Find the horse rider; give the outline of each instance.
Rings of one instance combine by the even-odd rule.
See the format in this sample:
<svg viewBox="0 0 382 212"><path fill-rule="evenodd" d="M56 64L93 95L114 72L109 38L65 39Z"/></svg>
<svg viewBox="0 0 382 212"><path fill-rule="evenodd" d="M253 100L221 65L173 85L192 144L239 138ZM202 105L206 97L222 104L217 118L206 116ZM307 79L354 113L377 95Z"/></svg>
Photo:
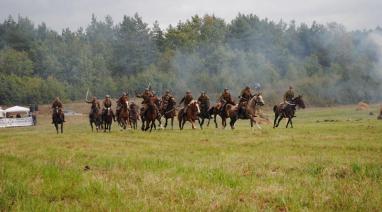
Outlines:
<svg viewBox="0 0 382 212"><path fill-rule="evenodd" d="M62 114L63 120L64 123L65 121L65 119L63 111L62 112L63 105L58 96L57 96L53 102L52 103L51 108L53 109L52 118L52 125L54 122L55 108L58 108L58 113L61 114Z"/></svg>
<svg viewBox="0 0 382 212"><path fill-rule="evenodd" d="M119 116L119 114L121 110L123 107L128 108L128 94L127 92L123 92L121 97L118 99L116 103L117 103L116 114L118 118Z"/></svg>
<svg viewBox="0 0 382 212"><path fill-rule="evenodd" d="M284 94L283 99L283 103L282 101L281 106L282 104L281 109L285 109L287 105L291 103L294 97L294 90L292 89L295 89L291 86L289 86L289 88ZM294 115L293 117L295 117Z"/></svg>
<svg viewBox="0 0 382 212"><path fill-rule="evenodd" d="M249 101L253 96L253 95L249 86L246 86L241 92L240 96L238 97L240 98L239 103L239 114L243 114L244 116L245 111L245 107L246 107Z"/></svg>
<svg viewBox="0 0 382 212"><path fill-rule="evenodd" d="M150 98L153 97L154 97L154 93L150 90L152 89L146 88L144 92L141 94L136 94L136 97L139 98L143 98L143 101L141 102L142 106L142 113L144 114L148 108L148 104L150 103Z"/></svg>
<svg viewBox="0 0 382 212"><path fill-rule="evenodd" d="M202 91L200 96L198 97L198 101L201 106L201 108L207 108L207 110L209 109L210 105L210 99L208 95L207 95L205 91Z"/></svg>
<svg viewBox="0 0 382 212"><path fill-rule="evenodd" d="M188 106L191 102L193 99L193 97L191 91L187 90L189 91L186 91L186 95L180 100L179 104L183 104L182 103L184 104L183 110L183 114L185 115L187 111L188 107Z"/></svg>
<svg viewBox="0 0 382 212"><path fill-rule="evenodd" d="M168 90L166 90L164 95L163 95L161 99L163 103L163 108L160 109L166 109L167 106L169 101L172 99L170 98L175 98L170 94L172 93Z"/></svg>
<svg viewBox="0 0 382 212"><path fill-rule="evenodd" d="M104 116L107 112L107 109L111 109L112 103L110 97L110 95L106 95L104 100L103 101L103 114Z"/></svg>
<svg viewBox="0 0 382 212"><path fill-rule="evenodd" d="M230 104L235 105L235 103L232 99L231 95L228 88L225 88L222 94L221 95L218 100L222 105L221 109L219 110L222 112L224 111L227 104Z"/></svg>
<svg viewBox="0 0 382 212"><path fill-rule="evenodd" d="M94 112L98 110L99 111L101 107L100 104L100 102L98 101L96 96L93 96L91 101L89 101L85 100L86 103L91 104L91 111Z"/></svg>

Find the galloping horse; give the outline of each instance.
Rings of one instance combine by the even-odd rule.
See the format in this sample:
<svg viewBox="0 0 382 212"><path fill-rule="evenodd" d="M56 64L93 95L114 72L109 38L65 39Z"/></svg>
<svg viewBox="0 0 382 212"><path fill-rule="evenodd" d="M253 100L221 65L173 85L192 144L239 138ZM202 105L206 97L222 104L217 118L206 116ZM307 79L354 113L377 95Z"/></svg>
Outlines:
<svg viewBox="0 0 382 212"><path fill-rule="evenodd" d="M176 102L174 98L170 98L167 103L166 106L163 101L161 102L160 109L160 116L164 116L165 120L164 128L166 128L168 123L168 119L171 119L171 129L173 129L173 124L174 118L176 115L176 109L175 111L176 106Z"/></svg>
<svg viewBox="0 0 382 212"><path fill-rule="evenodd" d="M207 126L208 127L210 123L211 115L213 114L213 110L210 110L209 106L206 104L201 104L200 107L201 110L199 115L197 116L199 116L198 121L201 129L203 129L203 126L205 119L208 119Z"/></svg>
<svg viewBox="0 0 382 212"><path fill-rule="evenodd" d="M220 102L219 102L214 105L214 106L209 109L208 113L211 115L213 115L215 126L217 129L218 127L217 121L216 118L218 114L221 118L222 122L222 127L225 128L226 126L226 119L228 118L227 114L222 108L224 105Z"/></svg>
<svg viewBox="0 0 382 212"><path fill-rule="evenodd" d="M187 121L191 122L192 126L192 129L195 129L195 120L198 120L198 115L200 112L200 110L198 102L195 100L194 100L189 103L189 104L186 111L184 111L184 108L179 111L178 116L179 126L180 130L182 130L186 121Z"/></svg>
<svg viewBox="0 0 382 212"><path fill-rule="evenodd" d="M240 107L242 105L236 104L238 105L233 105L229 104L226 109L227 115L230 119L230 123L231 129L234 129L234 125L238 118L239 119L250 119L251 129L255 123L257 127L260 128L256 122L255 118L256 116L256 111L259 106L263 106L265 103L261 94L261 93L258 94L254 95L248 102L244 109L244 110L242 114L239 113Z"/></svg>
<svg viewBox="0 0 382 212"><path fill-rule="evenodd" d="M117 118L118 125L124 129L126 129L126 128L129 123L129 111L127 102L123 104L121 105L123 106L121 106L119 114Z"/></svg>
<svg viewBox="0 0 382 212"><path fill-rule="evenodd" d="M92 131L93 131L93 124L95 125L97 133L100 128L101 130L102 120L102 116L98 108L96 107L92 108L89 114L89 120Z"/></svg>
<svg viewBox="0 0 382 212"><path fill-rule="evenodd" d="M273 106L273 110L275 114L274 124L273 128L278 127L280 122L283 118L288 118L288 121L286 127L287 129L290 122L291 128L293 128L292 119L293 118L295 113L296 107L297 106L304 109L305 108L305 104L302 98L302 95L298 95L300 96L294 98L288 103L283 103L287 105L284 107L283 108L281 104ZM277 124L276 123L277 120Z"/></svg>
<svg viewBox="0 0 382 212"><path fill-rule="evenodd" d="M156 129L155 120L159 120L160 122L160 117L158 108L156 103L158 102L158 98L154 96L155 97L150 97L149 102L147 105L147 108L145 112L141 112L142 127L140 128L144 131L147 131L150 127L150 132L152 131L153 127Z"/></svg>
<svg viewBox="0 0 382 212"><path fill-rule="evenodd" d="M132 102L129 107L130 111L129 116L129 123L132 128L133 129L137 129L137 122L139 118L139 112L138 105L137 105L133 102Z"/></svg>
<svg viewBox="0 0 382 212"><path fill-rule="evenodd" d="M109 130L109 132L111 131L111 127L113 120L116 121L115 118L114 114L111 108L105 108L105 110L103 114L102 115L102 119L104 126L104 132L106 132L106 130Z"/></svg>
<svg viewBox="0 0 382 212"><path fill-rule="evenodd" d="M59 126L60 124L60 129L62 134L63 132L63 127L64 115L62 111L59 107L55 107L53 111L53 123L56 129L57 135L59 132L58 124Z"/></svg>

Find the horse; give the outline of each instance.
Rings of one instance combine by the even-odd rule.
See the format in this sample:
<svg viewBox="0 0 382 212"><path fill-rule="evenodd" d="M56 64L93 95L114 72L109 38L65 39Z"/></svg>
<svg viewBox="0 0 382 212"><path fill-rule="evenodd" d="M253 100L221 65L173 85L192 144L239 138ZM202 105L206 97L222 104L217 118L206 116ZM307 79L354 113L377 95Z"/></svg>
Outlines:
<svg viewBox="0 0 382 212"><path fill-rule="evenodd" d="M93 133L93 124L95 125L96 129L97 133L100 128L101 130L102 120L102 115L100 113L99 109L96 107L92 108L89 114L89 122Z"/></svg>
<svg viewBox="0 0 382 212"><path fill-rule="evenodd" d="M142 131L147 131L150 127L150 133L154 127L154 129L156 129L155 120L160 120L160 117L158 108L156 103L158 103L158 98L156 97L150 97L149 101L146 107L148 108L143 112L144 108L141 108L142 113L141 111L142 128L141 126Z"/></svg>
<svg viewBox="0 0 382 212"><path fill-rule="evenodd" d="M253 124L257 124L256 125L259 129L260 127L256 122L255 118L256 116L256 112L259 106L263 106L265 103L261 94L261 93L254 95L247 103L243 109L244 109L240 114L241 107L243 107L242 103L235 105L228 104L226 109L227 115L230 119L230 123L231 129L234 129L234 125L238 118L239 119L248 119L250 120L251 128L253 127Z"/></svg>
<svg viewBox="0 0 382 212"><path fill-rule="evenodd" d="M176 102L174 98L172 96L167 103L168 104L164 104L164 103L162 100L160 107L160 118L162 115L165 119L164 129L165 128L166 128L168 123L168 119L171 119L171 129L173 129L173 124L174 118L176 115Z"/></svg>
<svg viewBox="0 0 382 212"><path fill-rule="evenodd" d="M203 126L205 119L208 119L207 126L208 127L210 123L211 115L212 113L213 115L213 110L210 110L209 105L207 104L200 104L200 115L199 113L198 118L199 116L198 121L201 129L203 129Z"/></svg>
<svg viewBox="0 0 382 212"><path fill-rule="evenodd" d="M114 114L111 108L105 108L103 113L102 115L102 119L104 126L104 132L106 132L106 130L111 131L111 127L113 120L116 121L115 118Z"/></svg>
<svg viewBox="0 0 382 212"><path fill-rule="evenodd" d="M192 129L195 129L195 120L198 120L198 115L200 112L199 104L196 100L192 100L188 105L187 109L188 110L184 111L184 108L179 111L178 116L179 126L180 130L182 130L186 121L187 121L191 122L192 126Z"/></svg>
<svg viewBox="0 0 382 212"><path fill-rule="evenodd" d="M58 125L60 125L60 129L61 133L63 133L63 129L64 115L61 109L62 108L56 107L55 107L53 111L53 123L55 127L57 134L59 133L59 129Z"/></svg>
<svg viewBox="0 0 382 212"><path fill-rule="evenodd" d="M132 102L129 107L130 112L129 115L129 125L130 125L132 129L137 129L137 122L139 118L139 110L138 105L137 105L133 102Z"/></svg>
<svg viewBox="0 0 382 212"><path fill-rule="evenodd" d="M127 102L123 104L122 104L119 112L118 115L117 119L118 125L124 129L126 129L126 128L129 123L129 113L128 104Z"/></svg>
<svg viewBox="0 0 382 212"><path fill-rule="evenodd" d="M292 119L293 118L295 113L296 107L297 106L304 109L305 108L305 104L302 98L302 95L299 95L291 100L290 102L285 103L283 103L287 105L284 108L282 104L276 105L273 108L273 110L275 114L274 124L273 128L278 127L280 122L283 118L288 118L288 121L286 125L286 127L287 129L290 122L291 128L293 128ZM277 124L276 123L277 120Z"/></svg>
<svg viewBox="0 0 382 212"><path fill-rule="evenodd" d="M222 123L222 127L225 128L226 126L227 113L221 108L224 107L223 103L219 102L214 105L214 106L209 109L208 113L211 115L213 115L215 126L217 129L218 127L218 126L216 118L219 115L221 117Z"/></svg>

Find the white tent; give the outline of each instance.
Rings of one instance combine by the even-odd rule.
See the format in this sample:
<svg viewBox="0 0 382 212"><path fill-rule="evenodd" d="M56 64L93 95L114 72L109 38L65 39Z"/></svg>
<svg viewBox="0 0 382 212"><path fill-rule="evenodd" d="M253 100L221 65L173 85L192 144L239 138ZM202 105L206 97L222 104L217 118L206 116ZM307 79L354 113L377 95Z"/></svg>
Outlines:
<svg viewBox="0 0 382 212"><path fill-rule="evenodd" d="M4 111L7 113L18 113L22 112L29 113L30 109L28 108L23 107L19 106L15 106L13 107L8 108Z"/></svg>
<svg viewBox="0 0 382 212"><path fill-rule="evenodd" d="M5 110L3 110L0 106L0 118L4 118L5 116Z"/></svg>
<svg viewBox="0 0 382 212"><path fill-rule="evenodd" d="M27 126L31 126L33 125L33 121L32 117L28 116L29 117L19 118L4 118L0 119L0 128L5 127L12 127ZM5 110L4 111L5 114L10 113L27 113L29 116L29 108L22 107L18 106L14 106Z"/></svg>

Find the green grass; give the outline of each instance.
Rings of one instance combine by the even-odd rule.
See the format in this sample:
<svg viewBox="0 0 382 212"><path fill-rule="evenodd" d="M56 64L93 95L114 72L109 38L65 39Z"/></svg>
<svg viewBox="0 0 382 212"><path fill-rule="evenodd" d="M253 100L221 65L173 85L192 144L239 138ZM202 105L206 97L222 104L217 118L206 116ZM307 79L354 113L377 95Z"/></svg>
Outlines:
<svg viewBox="0 0 382 212"><path fill-rule="evenodd" d="M0 129L0 211L70 211L141 210L162 211L179 210L183 211L214 210L222 211L285 210L306 210L377 211L382 208L382 121L377 121L375 116L368 116L369 111L355 111L353 107L309 109L297 112L297 117L294 121L295 129L284 129L285 121L277 130L268 125L264 125L262 130L251 130L247 121L241 121L235 131L210 128L203 130L191 130L189 124L184 131L174 130L164 130L147 133L139 131L120 131L114 126L112 133L91 133L85 117L69 117L63 134L57 136L46 115L40 118L38 127L4 129ZM91 168L87 171L83 171L86 164ZM376 112L376 106L371 109ZM336 120L332 122L323 120Z"/></svg>

